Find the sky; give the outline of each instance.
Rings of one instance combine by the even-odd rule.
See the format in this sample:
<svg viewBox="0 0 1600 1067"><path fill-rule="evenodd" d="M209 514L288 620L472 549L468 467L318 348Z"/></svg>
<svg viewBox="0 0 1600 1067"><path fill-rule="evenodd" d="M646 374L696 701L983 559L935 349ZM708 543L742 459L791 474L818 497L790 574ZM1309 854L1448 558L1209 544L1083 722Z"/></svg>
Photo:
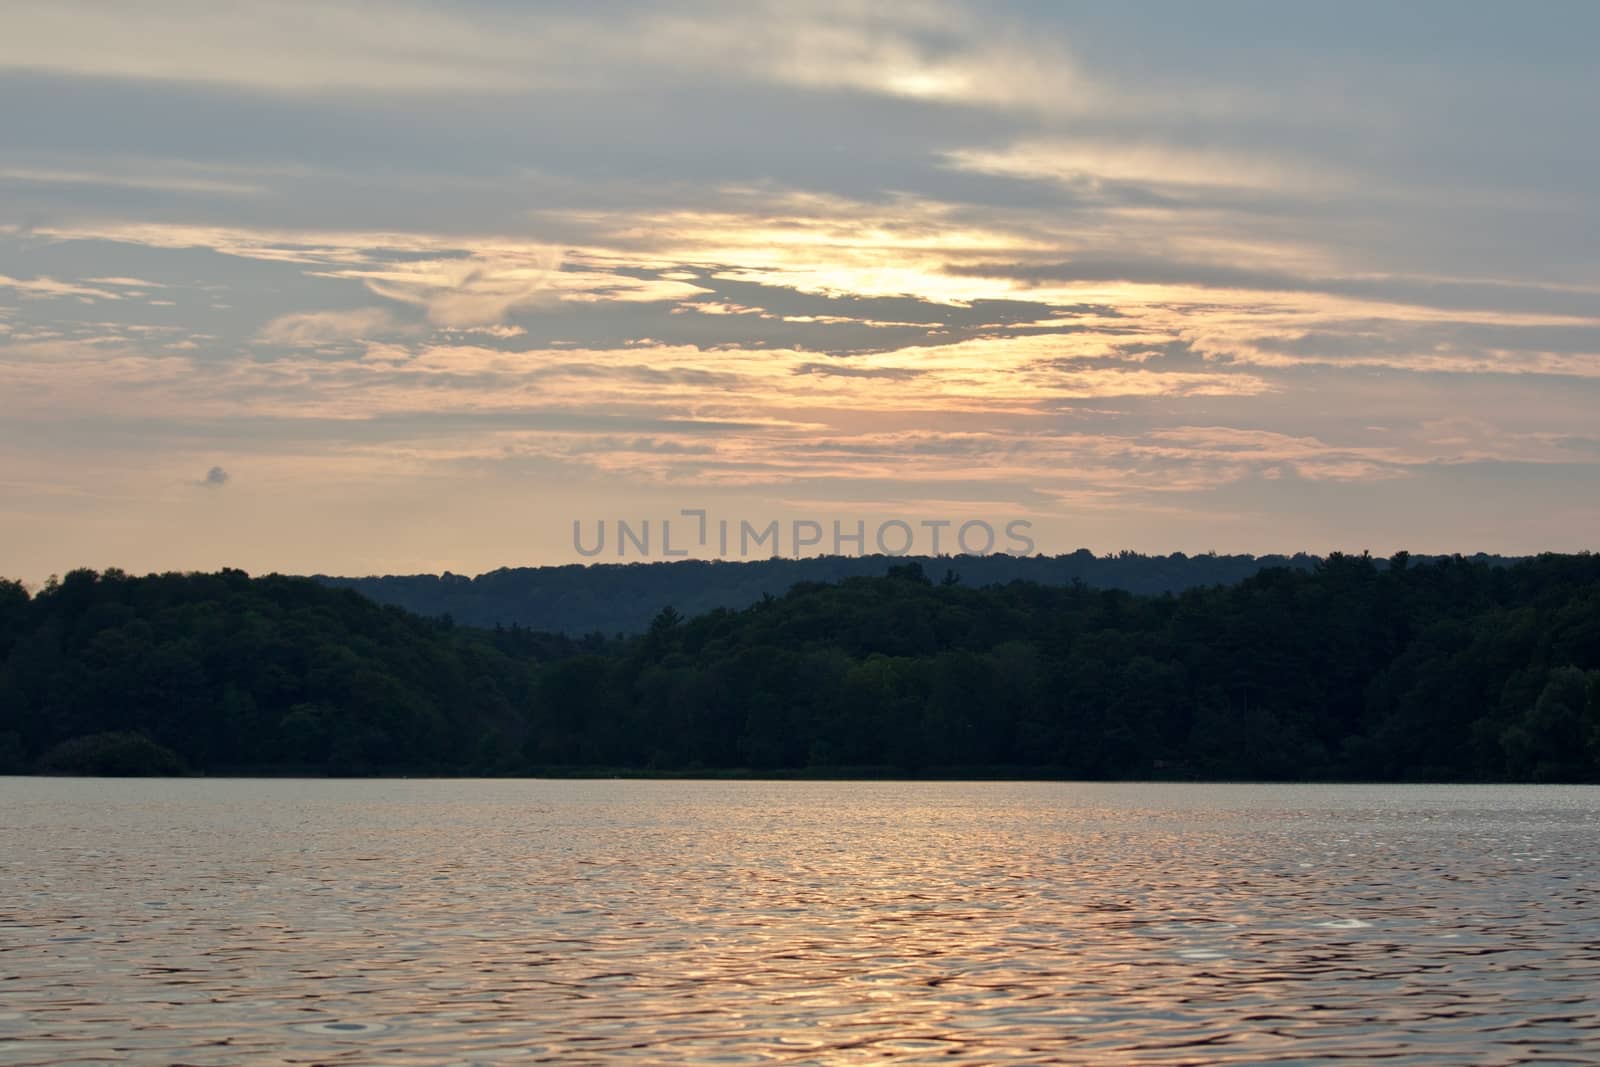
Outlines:
<svg viewBox="0 0 1600 1067"><path fill-rule="evenodd" d="M613 3L8 0L0 10L0 573L34 582L78 566L353 574L439 572L579 561L572 524L659 521L693 508L727 520L864 524L946 522L1028 522L1037 552L1541 551L1595 548L1600 508L1600 6L1590 3Z"/></svg>

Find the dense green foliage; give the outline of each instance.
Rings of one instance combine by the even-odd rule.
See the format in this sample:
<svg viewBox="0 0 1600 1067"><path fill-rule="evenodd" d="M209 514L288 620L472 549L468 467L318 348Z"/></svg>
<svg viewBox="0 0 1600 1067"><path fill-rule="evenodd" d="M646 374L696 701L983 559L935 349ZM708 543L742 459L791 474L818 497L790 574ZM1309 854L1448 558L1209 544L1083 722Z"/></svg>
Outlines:
<svg viewBox="0 0 1600 1067"><path fill-rule="evenodd" d="M127 773L167 770L154 751L134 752L127 735L142 737L176 754L190 768L202 771L265 769L352 773L397 769L446 771L509 768L520 751L541 661L576 651L571 641L514 631L491 634L457 630L447 622L422 619L301 578L252 578L239 571L139 578L77 570L30 599L16 583L0 583L0 768Z"/></svg>
<svg viewBox="0 0 1600 1067"><path fill-rule="evenodd" d="M156 743L143 734L134 732L109 732L76 737L58 744L39 758L38 766L41 771L51 774L114 776L169 776L183 773L183 763L176 753Z"/></svg>
<svg viewBox="0 0 1600 1067"><path fill-rule="evenodd" d="M226 573L142 578L76 572L37 596L0 584L0 757L21 769L60 766L63 743L88 735L134 732L175 753L190 769L536 773L579 769L700 770L1025 773L1086 777L1600 780L1600 556L1544 556L1505 567L1456 558L1425 563L1334 555L1311 569L1271 568L1235 584L1161 595L1018 582L977 588L962 574L931 582L916 561L895 565L888 576L804 584L739 611L717 610L689 620L663 609L644 635L615 643L466 628L416 617L307 580ZM66 752L93 755L109 743L100 737Z"/></svg>

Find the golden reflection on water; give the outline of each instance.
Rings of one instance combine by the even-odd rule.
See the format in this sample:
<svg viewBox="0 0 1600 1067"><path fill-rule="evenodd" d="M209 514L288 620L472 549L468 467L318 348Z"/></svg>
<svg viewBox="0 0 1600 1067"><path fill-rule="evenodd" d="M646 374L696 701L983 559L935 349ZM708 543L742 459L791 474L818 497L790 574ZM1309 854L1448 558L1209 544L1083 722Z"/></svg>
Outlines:
<svg viewBox="0 0 1600 1067"><path fill-rule="evenodd" d="M1600 860L1594 846L1600 789L889 783L135 781L0 779L0 1063L128 1063L1072 1063L1127 1064L1600 1062Z"/></svg>

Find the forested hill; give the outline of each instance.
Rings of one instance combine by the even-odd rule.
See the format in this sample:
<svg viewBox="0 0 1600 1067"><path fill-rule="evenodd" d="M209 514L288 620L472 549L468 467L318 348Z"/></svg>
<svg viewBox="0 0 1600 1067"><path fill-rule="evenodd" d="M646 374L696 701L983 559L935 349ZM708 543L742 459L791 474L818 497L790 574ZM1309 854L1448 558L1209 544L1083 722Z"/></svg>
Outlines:
<svg viewBox="0 0 1600 1067"><path fill-rule="evenodd" d="M394 604L423 615L452 617L457 622L480 626L512 625L572 635L642 633L663 604L670 604L690 617L719 608L740 609L769 596L780 596L798 582L836 582L849 577L882 576L890 565L914 562L936 578L953 569L969 587L1021 581L1067 586L1074 582L1144 594L1176 592L1195 587L1234 583L1267 568L1285 566L1305 571L1319 562L1314 556L1197 555L1148 556L1127 552L1101 557L1083 549L1067 555L1020 557L1004 555L940 557L835 556L741 561L682 560L646 563L574 565L500 569L472 578L450 574L352 578L317 576L330 585L352 588L381 603Z"/></svg>
<svg viewBox="0 0 1600 1067"><path fill-rule="evenodd" d="M1317 556L1187 555L1150 556L1126 551L1101 557L1082 549L1066 555L1019 557L1004 555L938 557L834 556L737 561L686 560L498 569L473 578L451 574L349 578L318 576L327 585L355 589L374 600L428 616L448 616L460 623L485 627L518 625L529 629L573 635L642 633L663 605L670 604L684 615L694 616L720 608L741 609L804 582L837 582L849 577L882 576L891 565L915 563L936 580L952 572L967 586L978 587L1024 581L1059 587L1081 582L1091 587L1145 594L1176 593L1192 588L1235 583L1271 567L1310 570L1321 562ZM1498 567L1516 560L1480 554L1472 559Z"/></svg>
<svg viewBox="0 0 1600 1067"><path fill-rule="evenodd" d="M363 773L382 769L455 771L496 766L505 751L521 752L542 664L581 648L567 639L523 632L482 633L413 615L303 578L252 578L240 571L132 577L80 569L32 597L17 583L0 582L0 770L138 772L185 769L197 771L303 770L315 773Z"/></svg>
<svg viewBox="0 0 1600 1067"><path fill-rule="evenodd" d="M0 768L65 772L556 773L635 770L909 774L970 773L1105 778L1600 780L1600 556L1545 556L1505 567L1456 558L1423 564L1334 555L1311 569L1272 568L1236 584L1158 595L1019 582L984 588L935 580L916 563L897 563L887 576L805 584L739 611L717 610L692 619L662 609L644 635L612 642L471 629L420 617L303 579L225 573L141 577L78 570L32 596L17 583L0 583Z"/></svg>

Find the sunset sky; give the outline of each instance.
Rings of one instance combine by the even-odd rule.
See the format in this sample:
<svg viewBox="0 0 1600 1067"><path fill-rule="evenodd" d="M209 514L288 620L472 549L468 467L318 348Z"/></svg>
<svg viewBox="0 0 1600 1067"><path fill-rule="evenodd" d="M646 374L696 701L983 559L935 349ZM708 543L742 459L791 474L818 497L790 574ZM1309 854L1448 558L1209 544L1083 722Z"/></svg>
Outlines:
<svg viewBox="0 0 1600 1067"><path fill-rule="evenodd" d="M0 10L0 573L33 581L78 566L370 574L573 562L572 521L667 516L695 506L729 518L1031 520L1039 551L1530 551L1596 548L1600 500L1600 5L1589 3L597 4L8 0Z"/></svg>

